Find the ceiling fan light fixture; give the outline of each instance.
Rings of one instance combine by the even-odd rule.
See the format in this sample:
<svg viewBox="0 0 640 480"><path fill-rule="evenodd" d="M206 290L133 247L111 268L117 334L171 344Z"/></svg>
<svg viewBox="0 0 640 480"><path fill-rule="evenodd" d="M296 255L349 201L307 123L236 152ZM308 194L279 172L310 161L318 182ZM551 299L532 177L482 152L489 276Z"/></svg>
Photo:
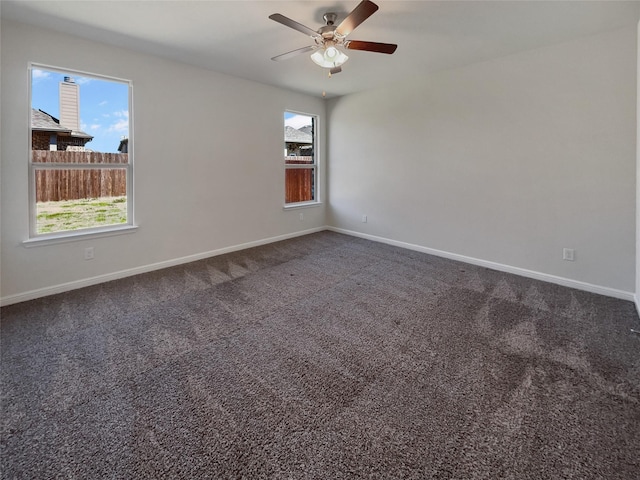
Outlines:
<svg viewBox="0 0 640 480"><path fill-rule="evenodd" d="M324 55L325 59L328 59L334 61L336 58L339 52L338 51L335 47L331 46L324 50L325 51Z"/></svg>
<svg viewBox="0 0 640 480"><path fill-rule="evenodd" d="M330 68L339 67L347 61L349 57L331 44L330 46L315 51L311 56L312 61L323 68Z"/></svg>

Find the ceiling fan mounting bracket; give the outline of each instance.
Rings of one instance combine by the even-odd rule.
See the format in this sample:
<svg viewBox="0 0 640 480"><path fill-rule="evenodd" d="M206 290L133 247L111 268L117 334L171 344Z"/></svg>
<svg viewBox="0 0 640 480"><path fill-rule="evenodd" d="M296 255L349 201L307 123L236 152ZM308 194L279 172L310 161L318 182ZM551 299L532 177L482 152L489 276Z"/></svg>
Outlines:
<svg viewBox="0 0 640 480"><path fill-rule="evenodd" d="M337 18L337 14L333 12L328 12L323 15L324 22L325 21L327 26L332 26L334 25Z"/></svg>

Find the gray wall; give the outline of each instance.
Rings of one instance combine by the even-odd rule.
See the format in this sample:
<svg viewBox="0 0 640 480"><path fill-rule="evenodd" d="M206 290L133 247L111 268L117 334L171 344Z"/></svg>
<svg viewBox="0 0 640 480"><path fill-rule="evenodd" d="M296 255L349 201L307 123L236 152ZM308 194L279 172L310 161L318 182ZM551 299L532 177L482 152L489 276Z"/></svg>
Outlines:
<svg viewBox="0 0 640 480"><path fill-rule="evenodd" d="M325 104L323 100L100 44L30 26L4 20L1 29L1 156L1 298L8 303L148 269L226 249L321 228L325 225L325 206L284 211L283 112L287 109L320 115L320 140L324 138ZM140 229L136 233L26 249L21 243L28 238L28 188L29 88L28 65L29 61L132 80L134 85L135 217ZM84 261L83 252L86 246L95 247L95 260ZM324 147L321 143L320 161L324 161ZM304 212L304 222L299 219L299 212Z"/></svg>
<svg viewBox="0 0 640 480"><path fill-rule="evenodd" d="M336 229L441 253L592 290L631 299L635 290L636 69L636 28L598 35L397 83L384 88L331 100L328 107L329 169L329 200L328 223ZM575 248L576 262L562 261L562 247ZM361 222L363 213L368 216L368 223Z"/></svg>
<svg viewBox="0 0 640 480"><path fill-rule="evenodd" d="M469 260L627 298L640 293L640 276L636 282L636 218L640 225L640 202L635 213L636 153L636 29L625 29L405 81L384 88L329 101L328 112L328 191L320 194L332 205L291 211L283 210L282 111L288 109L320 115L321 161L325 160L325 104L322 100L49 31L3 20L1 34L1 199L0 299L9 303L223 251L330 226L343 231ZM131 79L134 83L135 177L137 233L33 248L21 245L28 235L28 61ZM561 261L562 247L576 248L576 262ZM83 249L93 245L96 259L83 261Z"/></svg>

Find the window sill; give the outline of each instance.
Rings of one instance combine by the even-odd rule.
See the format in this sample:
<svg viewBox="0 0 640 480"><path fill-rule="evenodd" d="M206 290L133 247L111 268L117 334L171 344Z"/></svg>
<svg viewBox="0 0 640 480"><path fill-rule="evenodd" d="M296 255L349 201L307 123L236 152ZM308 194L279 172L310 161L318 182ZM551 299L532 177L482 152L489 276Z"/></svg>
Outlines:
<svg viewBox="0 0 640 480"><path fill-rule="evenodd" d="M305 208L309 208L318 206L322 206L322 202L318 202L314 201L312 202L303 202L291 204L287 204L283 206L284 211L285 210L294 209Z"/></svg>
<svg viewBox="0 0 640 480"><path fill-rule="evenodd" d="M59 233L57 234L44 235L36 237L23 241L22 244L25 248L30 248L78 241L96 238L106 237L133 233L138 230L138 226L130 225L110 228L107 230Z"/></svg>

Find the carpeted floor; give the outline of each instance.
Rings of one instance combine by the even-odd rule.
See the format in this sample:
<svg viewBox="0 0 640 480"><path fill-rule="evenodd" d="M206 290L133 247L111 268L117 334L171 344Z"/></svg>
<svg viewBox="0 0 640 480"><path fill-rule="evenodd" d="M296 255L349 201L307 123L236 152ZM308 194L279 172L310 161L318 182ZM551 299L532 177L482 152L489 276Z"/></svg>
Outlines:
<svg viewBox="0 0 640 480"><path fill-rule="evenodd" d="M2 477L9 479L154 479L158 478L273 479L635 479L640 477L640 337L629 332L640 327L634 304L329 232L324 232L3 308L1 312L2 382Z"/></svg>

